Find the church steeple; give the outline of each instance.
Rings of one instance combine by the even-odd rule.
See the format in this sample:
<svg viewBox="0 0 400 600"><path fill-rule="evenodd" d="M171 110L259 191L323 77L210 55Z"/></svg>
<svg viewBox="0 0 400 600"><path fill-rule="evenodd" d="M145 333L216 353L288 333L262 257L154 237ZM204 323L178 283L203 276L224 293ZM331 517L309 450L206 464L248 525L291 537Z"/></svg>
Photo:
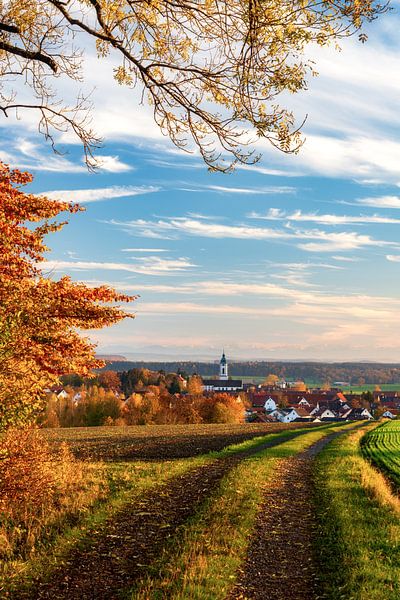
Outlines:
<svg viewBox="0 0 400 600"><path fill-rule="evenodd" d="M222 380L228 380L228 366L225 355L224 350L220 361L220 370L219 379Z"/></svg>

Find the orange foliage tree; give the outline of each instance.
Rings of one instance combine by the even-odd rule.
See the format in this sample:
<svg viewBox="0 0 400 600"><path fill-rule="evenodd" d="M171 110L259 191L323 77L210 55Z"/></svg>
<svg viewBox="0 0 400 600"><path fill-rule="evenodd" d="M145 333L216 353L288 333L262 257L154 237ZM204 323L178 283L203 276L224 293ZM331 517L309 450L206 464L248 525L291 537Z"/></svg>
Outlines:
<svg viewBox="0 0 400 600"><path fill-rule="evenodd" d="M56 281L46 277L40 265L47 250L44 240L45 236L62 228L65 223L51 220L62 212L74 213L82 209L77 204L56 201L26 193L22 188L33 180L30 174L11 169L0 162L0 429L29 421L43 406L45 388L58 381L59 375L73 371L87 377L92 369L103 365L95 356L95 345L79 333L79 329L95 329L114 324L129 315L114 303L132 301L135 297L122 295L107 286L89 287L82 283L74 283L68 276Z"/></svg>

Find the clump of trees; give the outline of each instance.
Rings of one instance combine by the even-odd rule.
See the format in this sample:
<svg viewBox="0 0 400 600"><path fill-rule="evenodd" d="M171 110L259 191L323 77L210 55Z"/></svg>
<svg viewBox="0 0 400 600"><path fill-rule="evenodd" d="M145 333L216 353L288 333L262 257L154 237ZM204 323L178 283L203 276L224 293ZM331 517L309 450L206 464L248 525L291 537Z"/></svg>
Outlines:
<svg viewBox="0 0 400 600"><path fill-rule="evenodd" d="M87 380L77 387L67 385L61 390L56 390L48 394L46 408L37 420L41 425L47 427L68 427L79 426L169 424L180 423L237 423L244 422L245 400L240 397L232 396L226 393L202 393L202 379L196 375L190 376L187 380L174 373L153 372L146 369L135 369L127 373L118 374L111 371L105 371L99 374L93 382ZM64 381L77 379L68 375Z"/></svg>

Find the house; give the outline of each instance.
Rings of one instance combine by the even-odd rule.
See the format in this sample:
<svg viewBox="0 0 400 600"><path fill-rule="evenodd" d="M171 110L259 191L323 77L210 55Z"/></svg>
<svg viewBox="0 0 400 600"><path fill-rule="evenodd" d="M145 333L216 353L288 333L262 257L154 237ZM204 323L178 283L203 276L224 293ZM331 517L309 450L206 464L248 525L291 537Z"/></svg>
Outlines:
<svg viewBox="0 0 400 600"><path fill-rule="evenodd" d="M317 419L317 417L320 421L330 419L337 419L338 415L330 409L327 407L322 406L322 407L315 408L315 409L311 411L310 415Z"/></svg>
<svg viewBox="0 0 400 600"><path fill-rule="evenodd" d="M269 397L265 402L264 404L264 408L266 412L276 410L277 406L277 404L273 398Z"/></svg>
<svg viewBox="0 0 400 600"><path fill-rule="evenodd" d="M371 413L365 408L355 408L350 411L350 412L347 418L353 420L368 420L373 418Z"/></svg>
<svg viewBox="0 0 400 600"><path fill-rule="evenodd" d="M394 419L399 415L400 411L397 409L387 409L382 415L382 417L393 419Z"/></svg>
<svg viewBox="0 0 400 600"><path fill-rule="evenodd" d="M306 398L303 397L299 400L298 405L299 406L305 407L310 407L311 405Z"/></svg>
<svg viewBox="0 0 400 600"><path fill-rule="evenodd" d="M296 420L300 416L294 408L285 408L287 409L282 409L276 412L280 413L276 417L279 422L286 423L290 423Z"/></svg>
<svg viewBox="0 0 400 600"><path fill-rule="evenodd" d="M267 423L276 422L276 419L270 415L267 415L256 412L248 411L246 411L246 420L247 422L256 423Z"/></svg>
<svg viewBox="0 0 400 600"><path fill-rule="evenodd" d="M299 407L294 407L297 414L298 414L298 418L296 418L296 421L304 421L311 422L314 418L311 414L310 409L305 407L306 406L297 406Z"/></svg>

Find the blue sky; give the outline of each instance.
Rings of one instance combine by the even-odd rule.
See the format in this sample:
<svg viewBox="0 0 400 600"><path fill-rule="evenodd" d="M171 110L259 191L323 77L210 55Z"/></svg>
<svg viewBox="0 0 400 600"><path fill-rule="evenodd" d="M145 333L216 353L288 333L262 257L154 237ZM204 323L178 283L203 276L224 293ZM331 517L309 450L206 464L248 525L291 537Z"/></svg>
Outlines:
<svg viewBox="0 0 400 600"><path fill-rule="evenodd" d="M140 357L218 358L223 346L229 358L352 360L400 361L400 238L400 16L395 10L369 26L369 41L345 40L340 54L332 49L309 50L321 75L309 81L309 91L280 100L293 109L300 123L306 114L305 143L298 156L285 156L261 141L256 146L264 155L255 167L238 168L232 175L210 174L197 156L178 151L158 130L152 121L150 109L138 103L139 93L124 89L110 81L113 63L98 63L89 47L86 53L85 73L87 90L94 87L94 126L104 138L101 169L94 175L84 167L81 147L66 133L59 139L67 153L56 157L36 131L33 115L23 115L20 121L0 120L0 160L35 173L33 191L82 202L87 212L71 216L69 225L49 239L48 271L55 277L65 274L90 283L109 283L122 291L141 295L131 307L137 318L91 335L102 352L131 354ZM61 82L66 96L74 90L68 82Z"/></svg>

